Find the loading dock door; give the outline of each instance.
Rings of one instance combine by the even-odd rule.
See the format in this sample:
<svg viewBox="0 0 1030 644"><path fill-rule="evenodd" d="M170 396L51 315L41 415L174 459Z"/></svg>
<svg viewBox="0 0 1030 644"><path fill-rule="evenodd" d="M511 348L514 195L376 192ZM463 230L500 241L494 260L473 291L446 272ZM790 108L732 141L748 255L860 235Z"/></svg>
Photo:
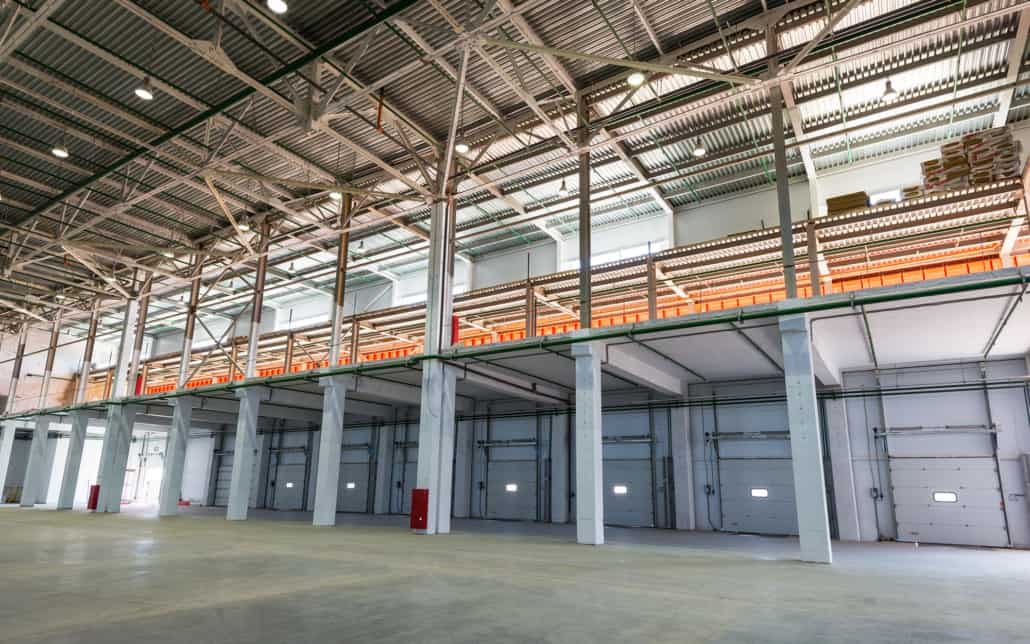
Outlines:
<svg viewBox="0 0 1030 644"><path fill-rule="evenodd" d="M342 448L337 500L337 512L370 513L369 500L370 474L374 451L371 445L371 430L359 430L346 432Z"/></svg>
<svg viewBox="0 0 1030 644"><path fill-rule="evenodd" d="M654 527L654 516L652 498L652 485L651 462L649 457L645 459L617 458L605 458L603 464L604 490L604 522L609 525L639 527ZM614 448L627 446L605 446L606 454Z"/></svg>
<svg viewBox="0 0 1030 644"><path fill-rule="evenodd" d="M798 529L792 463L791 459L757 458L720 458L720 487L723 529L731 531L781 535L797 535Z"/></svg>
<svg viewBox="0 0 1030 644"><path fill-rule="evenodd" d="M491 453L489 465L487 485L487 518L494 519L525 520L536 520L537 506L536 459L494 460L496 455ZM534 448L490 448L490 452L522 450L530 450Z"/></svg>
<svg viewBox="0 0 1030 644"><path fill-rule="evenodd" d="M905 405L887 403L886 412L889 426L877 435L886 445L898 540L946 544L1003 547L1009 543L995 451L995 435L988 427L989 419L982 391L963 391L944 394L934 393L908 397Z"/></svg>

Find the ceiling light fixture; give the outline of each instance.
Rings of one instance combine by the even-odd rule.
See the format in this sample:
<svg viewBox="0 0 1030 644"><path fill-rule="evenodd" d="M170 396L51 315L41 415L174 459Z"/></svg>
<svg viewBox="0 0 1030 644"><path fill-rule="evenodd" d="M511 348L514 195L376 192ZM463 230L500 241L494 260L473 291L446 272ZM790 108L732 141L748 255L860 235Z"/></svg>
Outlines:
<svg viewBox="0 0 1030 644"><path fill-rule="evenodd" d="M634 88L642 86L646 81L647 79L644 73L640 71L633 71L627 78L627 83L630 87L634 87Z"/></svg>
<svg viewBox="0 0 1030 644"><path fill-rule="evenodd" d="M242 232L246 232L250 231L251 228L249 224L245 222L240 222L238 225L238 229Z"/></svg>
<svg viewBox="0 0 1030 644"><path fill-rule="evenodd" d="M707 154L707 150L702 142L698 139L694 144L692 149L692 153L695 158L699 158L703 157Z"/></svg>
<svg viewBox="0 0 1030 644"><path fill-rule="evenodd" d="M891 80L889 78L886 82L884 91L881 97L881 102L885 104L890 104L896 102L899 97L899 93L893 88Z"/></svg>
<svg viewBox="0 0 1030 644"><path fill-rule="evenodd" d="M342 192L336 190L332 190L334 191L329 192L329 198L335 201L342 200L343 196Z"/></svg>
<svg viewBox="0 0 1030 644"><path fill-rule="evenodd" d="M558 196L564 198L569 197L570 193L566 183L566 180L563 178L560 186L558 190Z"/></svg>
<svg viewBox="0 0 1030 644"><path fill-rule="evenodd" d="M150 101L154 99L154 94L150 77L146 75L143 79L141 84L137 86L134 90L136 97L144 101Z"/></svg>
<svg viewBox="0 0 1030 644"><path fill-rule="evenodd" d="M285 0L267 0L266 5L271 12L281 15L287 12L288 6Z"/></svg>
<svg viewBox="0 0 1030 644"><path fill-rule="evenodd" d="M65 138L63 135L61 142L57 144L51 149L51 153L56 157L62 159L68 158L70 154L68 149L65 143Z"/></svg>
<svg viewBox="0 0 1030 644"><path fill-rule="evenodd" d="M161 255L165 257L171 259L175 257L174 253L170 250L161 250Z"/></svg>
<svg viewBox="0 0 1030 644"><path fill-rule="evenodd" d="M459 136L459 137L455 143L454 148L455 152L464 155L469 153L470 149L469 145L464 138Z"/></svg>

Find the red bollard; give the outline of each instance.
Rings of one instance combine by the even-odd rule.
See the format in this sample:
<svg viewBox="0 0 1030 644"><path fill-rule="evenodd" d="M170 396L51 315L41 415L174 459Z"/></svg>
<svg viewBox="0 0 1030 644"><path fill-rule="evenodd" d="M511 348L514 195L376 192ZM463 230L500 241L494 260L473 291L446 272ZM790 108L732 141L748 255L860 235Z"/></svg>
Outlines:
<svg viewBox="0 0 1030 644"><path fill-rule="evenodd" d="M87 504L87 510L96 511L98 505L98 501L100 489L100 485L90 485L89 492Z"/></svg>
<svg viewBox="0 0 1030 644"><path fill-rule="evenodd" d="M410 519L410 528L414 530L424 530L427 528L428 516L429 489L416 488L412 490L412 499Z"/></svg>

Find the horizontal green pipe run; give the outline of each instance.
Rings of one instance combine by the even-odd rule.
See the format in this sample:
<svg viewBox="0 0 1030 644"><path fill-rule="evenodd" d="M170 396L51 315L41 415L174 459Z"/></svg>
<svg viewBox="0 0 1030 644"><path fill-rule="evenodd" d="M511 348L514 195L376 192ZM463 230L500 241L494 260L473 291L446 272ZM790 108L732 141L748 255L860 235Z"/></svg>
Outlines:
<svg viewBox="0 0 1030 644"><path fill-rule="evenodd" d="M39 409L0 416L0 421L99 408L111 405L139 404L194 395L198 396L229 392L255 386L270 386L314 380L331 375L356 375L413 366L428 360L452 360L510 353L536 348L543 349L594 341L637 337L672 331L838 309L865 305L903 301L918 298L970 292L1000 287L1026 284L1030 277L1021 270L1006 275L957 283L946 283L950 278L943 279L935 286L903 292L876 292L884 289L873 289L864 293L840 294L819 299L823 300L785 306L765 305L754 310L738 309L733 313L659 323L648 322L617 327L601 332L576 332L571 335L541 337L535 341L523 341L475 349L456 349L435 354L427 354L401 359L307 371L300 373L249 379L237 382L130 397Z"/></svg>

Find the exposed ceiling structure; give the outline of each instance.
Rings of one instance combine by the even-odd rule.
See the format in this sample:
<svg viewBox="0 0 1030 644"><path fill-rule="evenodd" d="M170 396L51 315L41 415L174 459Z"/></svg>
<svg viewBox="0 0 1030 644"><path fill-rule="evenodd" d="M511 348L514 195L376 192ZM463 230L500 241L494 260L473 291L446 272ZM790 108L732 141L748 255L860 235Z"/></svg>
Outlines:
<svg viewBox="0 0 1030 644"><path fill-rule="evenodd" d="M464 261L495 251L575 235L578 183L574 136L578 95L589 104L594 225L669 215L675 208L753 189L773 180L769 89L777 86L786 97L788 165L791 176L812 178L826 170L1030 117L1030 64L1026 55L1030 2L855 0L804 2L709 0L705 2L506 0L361 1L291 0L286 14L275 14L257 0L63 2L59 0L0 0L0 321L5 327L65 310L65 321L85 321L96 297L112 298L110 313L152 273L154 324L174 326L182 316L193 256L202 258L208 311L232 316L248 304L257 222L272 222L268 299L288 296L294 283L309 291L332 289L341 192L354 194L349 284L394 277L426 266L427 224L464 59L467 82L458 134L469 149L459 155L457 244ZM889 104L882 100L887 82L899 95Z"/></svg>

